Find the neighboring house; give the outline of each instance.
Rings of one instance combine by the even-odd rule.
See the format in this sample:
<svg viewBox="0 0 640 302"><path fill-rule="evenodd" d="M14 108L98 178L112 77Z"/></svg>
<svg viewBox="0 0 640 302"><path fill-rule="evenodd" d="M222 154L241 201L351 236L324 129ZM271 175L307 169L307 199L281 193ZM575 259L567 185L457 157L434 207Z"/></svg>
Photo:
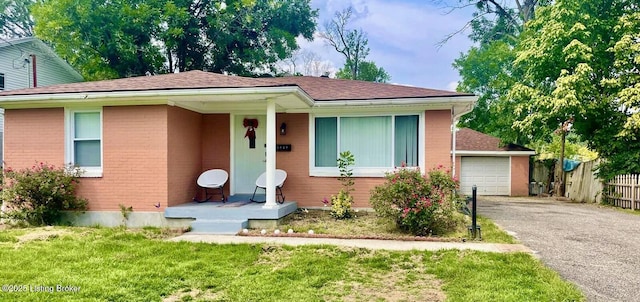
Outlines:
<svg viewBox="0 0 640 302"><path fill-rule="evenodd" d="M477 97L469 94L396 85L315 77L249 78L195 71L181 73L50 86L0 93L0 106L6 109L6 165L15 168L29 167L37 160L57 165L76 164L86 171L79 188L79 194L89 199L89 211L119 213L119 204L133 207L135 213L147 213L152 224L161 224L164 209L190 202L197 192L196 179L203 170L218 168L229 171L230 179L224 189L228 195L252 194L258 174L267 171L267 184L273 181L275 168L286 170L288 175L284 190L287 199L303 207L322 207L322 199L338 192L340 187L336 160L340 150L350 150L355 156L355 207L369 207L370 189L384 181L384 175L403 163L426 171L439 165L452 167L453 126L461 116L471 110ZM276 208L274 188L267 191L265 208ZM255 141L250 143L245 125L257 123ZM276 145L290 145L290 151L276 153Z"/></svg>
<svg viewBox="0 0 640 302"><path fill-rule="evenodd" d="M83 80L82 76L76 71L65 61L56 55L53 50L37 38L29 37L17 39L0 40L0 92L18 89L47 86L56 84L80 82ZM2 159L2 141L4 119L3 115L4 111L0 108L0 159Z"/></svg>
<svg viewBox="0 0 640 302"><path fill-rule="evenodd" d="M461 190L462 194L470 195L472 191L472 186L477 185L477 195L496 195L527 196L529 192L529 174L530 156L535 155L535 151L518 145L510 144L501 144L500 139L468 128L462 128L455 132L456 142L456 175L459 175Z"/></svg>

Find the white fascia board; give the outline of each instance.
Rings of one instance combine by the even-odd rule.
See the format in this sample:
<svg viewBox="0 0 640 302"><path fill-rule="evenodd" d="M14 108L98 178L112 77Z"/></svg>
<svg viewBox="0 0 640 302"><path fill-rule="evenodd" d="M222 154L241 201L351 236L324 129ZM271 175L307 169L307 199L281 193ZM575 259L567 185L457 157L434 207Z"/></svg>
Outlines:
<svg viewBox="0 0 640 302"><path fill-rule="evenodd" d="M0 96L0 106L6 108L15 105L23 108L27 105L51 105L61 103L69 103L80 102L84 103L101 102L109 100L128 99L153 98L165 100L158 103L168 104L168 98L183 96L229 95L254 94L294 94L302 99L302 101L311 106L313 105L313 100L297 86L280 86L278 87L227 88L182 89L168 90L152 90L130 91L98 92L81 92L49 94L15 95Z"/></svg>
<svg viewBox="0 0 640 302"><path fill-rule="evenodd" d="M405 105L435 105L439 104L446 105L462 105L473 104L479 98L476 96L452 96L450 97L417 98L403 98L381 99L350 100L320 101L316 102L314 107L333 107L356 106L382 106Z"/></svg>
<svg viewBox="0 0 640 302"><path fill-rule="evenodd" d="M482 151L460 150L456 150L455 152L456 156L517 156L536 155L535 151Z"/></svg>

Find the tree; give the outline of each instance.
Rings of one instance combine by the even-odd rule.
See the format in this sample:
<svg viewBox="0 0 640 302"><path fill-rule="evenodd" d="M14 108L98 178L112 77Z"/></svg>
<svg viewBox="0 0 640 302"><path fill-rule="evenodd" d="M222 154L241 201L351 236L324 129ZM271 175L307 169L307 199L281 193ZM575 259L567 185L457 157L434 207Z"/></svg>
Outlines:
<svg viewBox="0 0 640 302"><path fill-rule="evenodd" d="M181 0L118 0L114 1L82 0L43 1L32 9L36 22L36 34L41 38L52 43L54 48L88 79L123 77L137 75L198 69L242 75L252 75L275 70L275 63L290 56L298 46L295 39L300 35L307 39L311 39L316 26L317 10L310 9L309 0L270 1L266 0L231 0L222 2Z"/></svg>
<svg viewBox="0 0 640 302"><path fill-rule="evenodd" d="M514 72L512 63L515 58L514 48L517 44L522 25L526 21L517 16L529 16L525 12L520 13L515 9L501 6L495 2L483 1L470 24L472 31L469 38L478 44L454 61L453 66L459 71L461 78L457 90L477 94L479 98L472 112L462 117L460 126L467 127L496 136L507 142L525 145L530 142L530 138L512 127L512 123L516 120L515 109L516 103L506 95L518 78ZM489 19L490 14L494 14L495 19ZM527 1L528 5L534 5L534 2ZM521 9L534 10L525 6ZM488 5L498 5L494 9Z"/></svg>
<svg viewBox="0 0 640 302"><path fill-rule="evenodd" d="M624 126L634 119L633 110L624 104L633 105L634 91L638 62L625 59L637 51L637 42L627 43L627 37L637 35L638 22L634 16L638 5L631 1L619 0L591 1L559 0L552 5L540 9L535 19L529 22L516 49L515 69L520 73L519 80L510 91L509 97L517 102L516 113L522 117L514 123L515 127L533 137L558 129L570 121L576 134L608 161L600 168L606 178L614 173L639 172L640 138L629 134ZM622 157L636 162L623 164L618 158ZM632 50L616 50L616 46L632 47Z"/></svg>
<svg viewBox="0 0 640 302"><path fill-rule="evenodd" d="M281 74L315 76L320 76L329 73L333 68L330 62L322 59L323 58L313 51L297 49L299 50L294 51L291 57L281 61L277 64Z"/></svg>
<svg viewBox="0 0 640 302"><path fill-rule="evenodd" d="M391 77L382 67L377 67L373 61L361 61L358 72L355 79L356 80L385 83L389 81ZM352 79L352 69L348 62L345 66L336 73L336 78L345 79Z"/></svg>
<svg viewBox="0 0 640 302"><path fill-rule="evenodd" d="M548 5L553 1L549 0L520 0L508 1L486 0L456 0L457 4L447 7L448 13L458 9L465 9L470 6L476 6L476 11L472 14L472 19L468 22L459 30L446 36L439 44L444 44L451 38L456 35L471 27L472 31L470 38L474 41L483 43L498 40L505 35L514 35L516 38L522 30L525 23L534 18L536 9L540 6ZM432 0L432 2L440 4L441 0Z"/></svg>
<svg viewBox="0 0 640 302"><path fill-rule="evenodd" d="M57 53L67 60L88 80L134 76L162 71L163 59L160 47L152 43L155 33L159 31L163 16L156 8L157 3L140 0L126 0L110 2L91 0L59 0L42 2L31 9L37 24L35 28L38 37L51 43Z"/></svg>
<svg viewBox="0 0 640 302"><path fill-rule="evenodd" d="M365 78L374 80L378 79L388 81L389 76L384 69L378 67L372 62L366 62L365 60L369 53L368 40L365 32L361 29L348 29L348 24L351 20L353 13L353 8L349 7L340 12L336 12L334 17L329 23L325 24L324 31L319 35L326 40L328 44L345 57L346 61L342 70L338 72L340 78L353 79L363 79ZM364 71L365 75L361 75Z"/></svg>
<svg viewBox="0 0 640 302"><path fill-rule="evenodd" d="M17 38L31 36L33 35L33 30L34 22L29 11L30 6L35 3L35 0L0 0L0 37Z"/></svg>

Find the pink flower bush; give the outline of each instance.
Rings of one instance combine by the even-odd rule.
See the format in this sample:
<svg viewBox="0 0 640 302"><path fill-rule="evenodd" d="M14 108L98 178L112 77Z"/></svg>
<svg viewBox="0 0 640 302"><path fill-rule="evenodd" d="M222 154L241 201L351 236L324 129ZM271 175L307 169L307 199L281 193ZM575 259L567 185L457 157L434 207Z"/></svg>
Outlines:
<svg viewBox="0 0 640 302"><path fill-rule="evenodd" d="M387 175L387 182L373 189L370 200L374 209L380 216L389 218L394 220L399 228L416 235L429 235L434 233L439 234L455 229L462 222L462 215L457 212L461 198L456 195L456 191L459 186L457 181L452 178L443 165L439 165L438 167L428 172L426 176L421 174L418 169L402 167Z"/></svg>

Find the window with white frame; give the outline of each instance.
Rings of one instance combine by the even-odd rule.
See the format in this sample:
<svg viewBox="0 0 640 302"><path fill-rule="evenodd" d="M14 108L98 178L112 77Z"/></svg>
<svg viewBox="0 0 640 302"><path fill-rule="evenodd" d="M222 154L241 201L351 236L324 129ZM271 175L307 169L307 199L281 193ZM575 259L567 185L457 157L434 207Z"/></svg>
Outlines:
<svg viewBox="0 0 640 302"><path fill-rule="evenodd" d="M99 108L92 110L67 110L67 148L66 152L67 162L80 168L85 171L84 176L93 177L97 177L102 176L102 112Z"/></svg>
<svg viewBox="0 0 640 302"><path fill-rule="evenodd" d="M0 91L6 90L5 89L5 77L4 73L0 73Z"/></svg>
<svg viewBox="0 0 640 302"><path fill-rule="evenodd" d="M333 167L337 167L337 160L340 152L349 151L355 156L355 170L389 169L404 164L408 166L419 166L419 115L387 115L383 116L331 116L314 118L314 162L313 167L318 171L323 170L328 172Z"/></svg>

